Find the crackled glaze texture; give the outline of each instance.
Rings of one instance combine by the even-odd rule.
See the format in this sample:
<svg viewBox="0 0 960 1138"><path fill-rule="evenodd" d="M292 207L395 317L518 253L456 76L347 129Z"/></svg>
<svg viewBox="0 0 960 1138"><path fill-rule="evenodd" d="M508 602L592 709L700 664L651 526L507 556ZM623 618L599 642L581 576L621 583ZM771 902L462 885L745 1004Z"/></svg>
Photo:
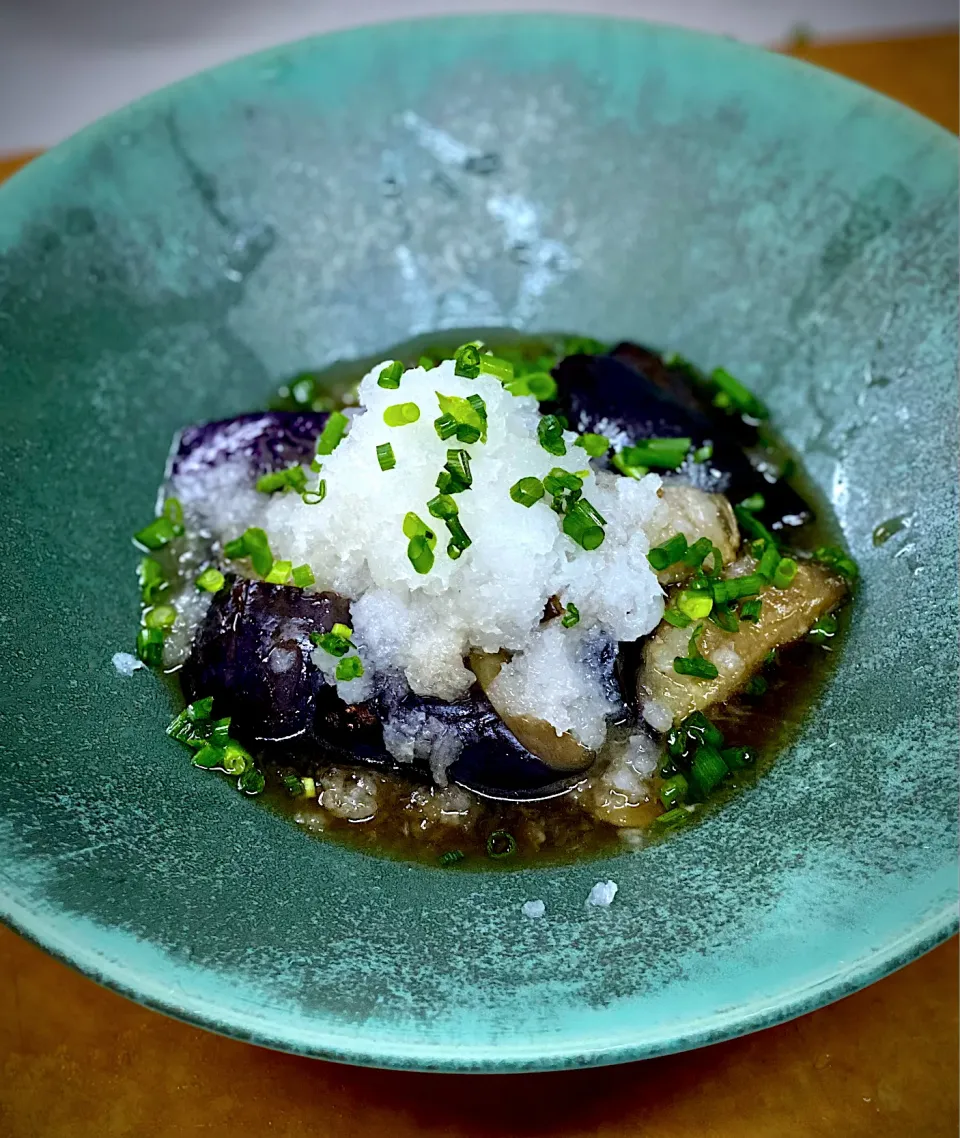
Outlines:
<svg viewBox="0 0 960 1138"><path fill-rule="evenodd" d="M26 934L100 980L154 1007L254 1042L356 1062L431 1069L520 1070L611 1062L694 1046L784 1019L867 983L942 939L953 927L956 896L956 143L942 131L892 103L813 69L725 42L661 28L586 19L499 17L376 27L289 46L197 77L119 113L59 147L0 189L0 443L2 447L0 623L3 794L0 798L0 912ZM831 500L864 575L846 653L818 711L767 778L702 825L651 851L592 864L491 875L449 872L384 861L312 840L190 765L164 733L169 697L151 674L118 675L110 656L130 646L138 614L129 533L150 514L170 435L183 424L257 408L281 376L349 353L367 353L426 329L485 324L580 331L673 347L707 366L723 362L761 394ZM609 877L620 886L610 909L584 906L592 885ZM900 514L910 523L879 547L870 540L875 525ZM521 915L529 898L546 901L542 920Z"/></svg>

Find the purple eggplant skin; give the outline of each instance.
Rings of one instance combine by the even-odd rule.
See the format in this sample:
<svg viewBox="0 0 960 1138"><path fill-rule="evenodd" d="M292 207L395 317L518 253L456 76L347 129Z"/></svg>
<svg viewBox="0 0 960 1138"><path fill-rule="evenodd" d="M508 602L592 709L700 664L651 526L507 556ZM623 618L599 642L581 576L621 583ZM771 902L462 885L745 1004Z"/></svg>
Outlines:
<svg viewBox="0 0 960 1138"><path fill-rule="evenodd" d="M771 483L754 467L743 448L757 442L753 425L719 411L704 398L686 368L666 366L661 356L637 345L622 343L608 355L577 355L564 358L553 371L558 387L556 402L547 409L565 415L573 431L605 434L617 448L651 437L691 437L695 449L709 440L713 445L712 459L701 464L688 463L683 472L698 488L724 493L735 503L760 492L766 505L756 516L769 528L777 530L804 525L814 517L810 505L784 480Z"/></svg>
<svg viewBox="0 0 960 1138"><path fill-rule="evenodd" d="M189 489L189 483L225 462L246 464L252 485L260 475L310 460L314 457L316 440L328 418L327 412L266 411L242 415L235 418L188 427L181 432L175 443L168 468L168 476L175 492Z"/></svg>
<svg viewBox="0 0 960 1138"><path fill-rule="evenodd" d="M382 722L388 712L421 711L457 729L463 750L448 771L450 779L487 796L515 800L549 797L572 787L578 779L563 777L521 746L496 714L478 684L452 703L408 693L388 707L384 694L353 706L345 703L312 662L310 632L329 632L335 623L350 625L349 600L330 592L311 594L292 587L231 576L214 598L180 674L183 693L188 702L213 695L215 716L232 716L231 733L250 748L309 774L319 761L357 764L401 772L427 782L431 777L428 763L398 763L384 746Z"/></svg>

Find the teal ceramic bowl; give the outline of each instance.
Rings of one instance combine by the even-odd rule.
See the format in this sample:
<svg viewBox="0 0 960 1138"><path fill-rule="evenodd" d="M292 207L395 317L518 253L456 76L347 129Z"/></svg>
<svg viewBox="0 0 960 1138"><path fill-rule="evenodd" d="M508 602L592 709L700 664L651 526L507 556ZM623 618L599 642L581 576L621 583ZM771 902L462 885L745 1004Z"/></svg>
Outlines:
<svg viewBox="0 0 960 1138"><path fill-rule="evenodd" d="M956 481L957 148L953 138L898 105L809 67L720 40L638 23L514 15L387 25L308 41L234 63L161 92L91 127L36 162L0 190L0 337L3 572L0 576L0 706L3 718L0 811L0 912L16 929L89 975L152 1008L258 1044L349 1062L424 1070L521 1071L610 1063L698 1046L788 1019L869 983L943 940L956 926L957 522ZM864 574L844 657L817 709L767 777L700 826L646 852L560 868L474 875L390 862L315 840L190 766L165 731L169 696L152 674L118 675L110 656L131 646L138 613L130 533L150 514L171 433L184 424L258 407L283 376L350 354L364 355L424 330L473 324L635 337L732 370L760 392L830 502ZM620 890L608 911L584 906L591 885L611 877ZM875 526L897 516L908 524L883 545L872 542ZM521 916L526 899L545 900L544 920Z"/></svg>

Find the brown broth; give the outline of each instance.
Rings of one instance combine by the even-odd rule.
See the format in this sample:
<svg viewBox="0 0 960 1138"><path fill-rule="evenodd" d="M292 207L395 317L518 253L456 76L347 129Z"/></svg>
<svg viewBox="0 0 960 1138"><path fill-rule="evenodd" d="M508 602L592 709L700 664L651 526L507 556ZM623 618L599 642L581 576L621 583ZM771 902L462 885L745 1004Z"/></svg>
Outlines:
<svg viewBox="0 0 960 1138"><path fill-rule="evenodd" d="M382 774L360 767L352 768L378 782L378 808L373 820L354 822L332 817L318 808L315 799L291 799L281 786L282 765L267 766L267 787L261 799L269 808L330 839L376 855L437 865L443 855L456 850L464 856L447 870L515 868L526 865L558 864L623 851L624 842L620 829L585 812L573 794L526 805L475 799L475 822L469 831L434 823L423 825L422 815L409 805L411 792L417 785L402 775ZM740 790L754 784L797 733L804 720L812 712L838 658L846 621L841 619L839 632L825 648L805 641L782 650L776 665L765 670L769 690L759 698L739 696L709 712L730 745L750 745L759 755L757 766L733 773L697 815L719 808ZM350 402L350 393L369 368L387 356L414 363L423 354L450 354L460 343L481 338L496 352L507 348L533 359L556 350L564 337L528 338L512 330L462 329L454 332L421 336L368 359L336 363L325 370L292 379L289 386L306 378L318 394L317 408ZM797 531L795 543L800 549L838 543L839 530L824 497L806 475L799 459L770 429L764 429L763 446L772 463L791 470L789 481L814 508L817 521ZM509 857L494 859L487 854L487 839L497 831L507 831L516 840L516 851ZM608 746L619 743L637 727L635 721L613 725ZM659 777L653 776L649 820L663 810L656 797ZM279 399L275 406L303 406L287 396Z"/></svg>

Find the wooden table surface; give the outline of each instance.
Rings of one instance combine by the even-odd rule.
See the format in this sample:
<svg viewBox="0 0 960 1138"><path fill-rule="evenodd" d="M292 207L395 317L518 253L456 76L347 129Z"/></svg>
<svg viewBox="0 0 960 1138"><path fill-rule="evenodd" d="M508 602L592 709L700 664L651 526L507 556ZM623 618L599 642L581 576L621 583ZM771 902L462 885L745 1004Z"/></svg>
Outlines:
<svg viewBox="0 0 960 1138"><path fill-rule="evenodd" d="M958 947L956 938L863 992L788 1024L695 1052L601 1070L529 1076L440 1076L364 1070L281 1055L207 1033L141 1008L86 979L0 927L0 1138L178 1138L188 1136L351 1138L522 1138L635 1138L942 1138L958 1135ZM881 42L797 46L793 53L900 98L955 132L958 124L958 38L946 35ZM29 159L30 155L0 158L0 180Z"/></svg>

